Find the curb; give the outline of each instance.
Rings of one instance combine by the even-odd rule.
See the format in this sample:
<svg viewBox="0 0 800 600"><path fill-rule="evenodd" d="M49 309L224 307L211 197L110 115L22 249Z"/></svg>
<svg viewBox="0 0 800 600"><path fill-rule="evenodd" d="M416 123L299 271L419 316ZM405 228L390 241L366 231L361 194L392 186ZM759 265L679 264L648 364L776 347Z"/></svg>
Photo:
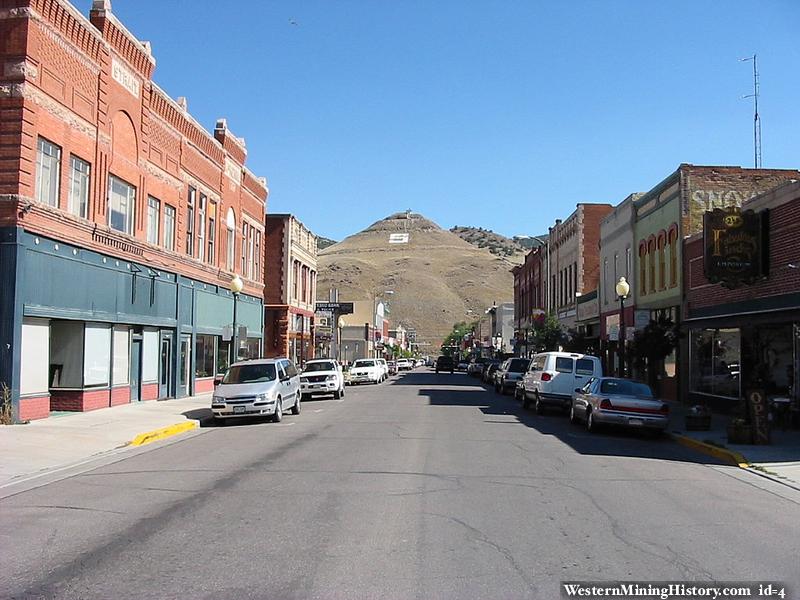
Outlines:
<svg viewBox="0 0 800 600"><path fill-rule="evenodd" d="M199 423L193 420L191 421L186 421L148 432L143 433L138 435L126 445L134 447L141 446L173 436L199 427Z"/></svg>
<svg viewBox="0 0 800 600"><path fill-rule="evenodd" d="M744 456L737 452L709 444L690 437L675 433L670 433L671 438L680 444L724 461L734 466L744 469L749 469L751 465Z"/></svg>

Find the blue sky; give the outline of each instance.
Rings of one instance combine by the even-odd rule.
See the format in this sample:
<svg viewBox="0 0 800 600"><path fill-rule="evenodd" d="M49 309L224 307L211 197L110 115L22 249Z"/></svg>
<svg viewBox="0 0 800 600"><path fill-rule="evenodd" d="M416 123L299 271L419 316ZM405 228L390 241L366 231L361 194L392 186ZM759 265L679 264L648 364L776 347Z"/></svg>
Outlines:
<svg viewBox="0 0 800 600"><path fill-rule="evenodd" d="M759 53L764 168L797 168L799 146L800 46L797 42L800 1L612 1L324 0L310 1L113 0L113 11L138 38L151 41L157 66L154 78L172 97L187 96L191 113L211 131L217 117L226 117L232 132L247 139L249 168L270 180L269 212L293 212L317 233L340 240L390 213L411 208L445 226L479 225L507 235L542 233L555 219L568 217L578 202L619 202L631 192L649 190L682 163L753 166L752 103L740 97L752 91L752 65L738 59ZM87 15L91 0L78 0L75 5Z"/></svg>

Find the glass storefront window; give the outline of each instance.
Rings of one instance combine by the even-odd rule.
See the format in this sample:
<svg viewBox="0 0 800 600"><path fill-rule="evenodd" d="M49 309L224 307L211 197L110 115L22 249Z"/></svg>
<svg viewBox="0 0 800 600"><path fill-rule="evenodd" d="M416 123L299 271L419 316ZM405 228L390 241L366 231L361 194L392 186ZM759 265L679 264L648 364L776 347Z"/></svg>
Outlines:
<svg viewBox="0 0 800 600"><path fill-rule="evenodd" d="M741 337L739 328L717 329L692 330L691 335L692 368L691 373L691 390L695 392L730 398L740 398L741 358Z"/></svg>
<svg viewBox="0 0 800 600"><path fill-rule="evenodd" d="M251 359L255 359L260 357L260 339L256 338L248 338L244 344L240 352L240 356L246 351L246 358Z"/></svg>
<svg viewBox="0 0 800 600"><path fill-rule="evenodd" d="M197 335L195 343L195 376L199 378L202 377L210 377L215 375L215 355L216 337L211 335Z"/></svg>
<svg viewBox="0 0 800 600"><path fill-rule="evenodd" d="M231 341L223 341L222 337L217 337L217 353L216 374L223 374L227 371L230 364L230 353Z"/></svg>

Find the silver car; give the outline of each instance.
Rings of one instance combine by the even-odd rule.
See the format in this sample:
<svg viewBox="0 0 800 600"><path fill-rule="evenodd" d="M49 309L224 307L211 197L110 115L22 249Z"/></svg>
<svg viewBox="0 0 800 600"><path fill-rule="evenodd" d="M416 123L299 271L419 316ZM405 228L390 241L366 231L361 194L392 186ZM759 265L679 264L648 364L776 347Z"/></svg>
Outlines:
<svg viewBox="0 0 800 600"><path fill-rule="evenodd" d="M281 422L284 411L290 408L293 414L300 414L301 404L299 374L294 364L285 357L275 359L261 359L235 363L228 370L220 383L216 383L211 406L215 420L222 421L229 418L249 416L270 416L273 422Z"/></svg>
<svg viewBox="0 0 800 600"><path fill-rule="evenodd" d="M655 398L649 386L643 383L627 379L607 377L592 378L584 387L575 389L570 412L571 423L585 422L588 431L596 431L601 425L615 425L661 433L667 428L669 421L669 405Z"/></svg>

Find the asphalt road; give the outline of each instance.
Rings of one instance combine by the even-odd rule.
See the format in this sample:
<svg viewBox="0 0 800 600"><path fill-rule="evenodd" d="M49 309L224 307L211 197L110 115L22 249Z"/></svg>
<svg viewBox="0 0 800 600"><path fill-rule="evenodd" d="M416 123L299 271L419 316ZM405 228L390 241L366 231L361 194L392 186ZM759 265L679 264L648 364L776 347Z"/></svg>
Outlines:
<svg viewBox="0 0 800 600"><path fill-rule="evenodd" d="M0 500L0 596L12 598L304 598L333 599L558 598L561 580L777 580L800 586L800 495L756 476L709 464L707 458L664 439L655 440L617 432L591 435L555 415L536 416L465 376L417 371L383 385L348 388L346 399L305 402L301 416L287 415L281 424L251 422L207 429L72 477Z"/></svg>

